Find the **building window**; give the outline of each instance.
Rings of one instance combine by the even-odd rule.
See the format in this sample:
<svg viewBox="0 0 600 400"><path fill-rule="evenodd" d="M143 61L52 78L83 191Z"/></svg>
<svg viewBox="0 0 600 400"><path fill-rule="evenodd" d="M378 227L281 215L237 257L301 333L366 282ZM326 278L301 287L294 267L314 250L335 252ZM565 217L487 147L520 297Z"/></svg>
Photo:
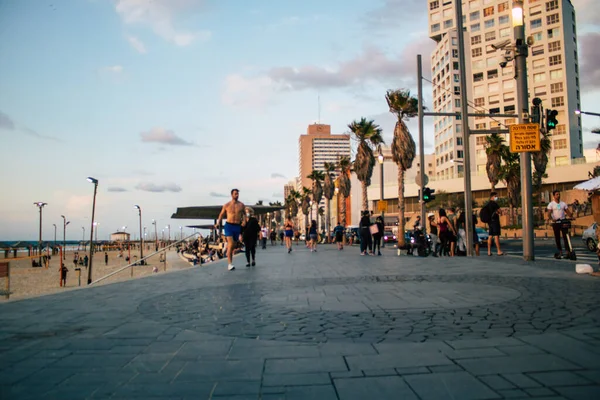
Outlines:
<svg viewBox="0 0 600 400"><path fill-rule="evenodd" d="M534 82L541 82L546 80L546 76L545 72L540 72L542 73L537 73L533 75L534 79Z"/></svg>
<svg viewBox="0 0 600 400"><path fill-rule="evenodd" d="M476 98L474 99L474 103L476 107L483 107L485 104L485 99L482 97L478 98Z"/></svg>
<svg viewBox="0 0 600 400"><path fill-rule="evenodd" d="M546 86L536 86L534 89L534 95L537 96L541 96L546 95L547 91L546 90Z"/></svg>
<svg viewBox="0 0 600 400"><path fill-rule="evenodd" d="M538 32L533 34L532 35L534 39L534 42L538 42L542 40L543 38L543 34L542 32Z"/></svg>
<svg viewBox="0 0 600 400"><path fill-rule="evenodd" d="M440 25L441 24L437 23L431 26L431 30L432 32L436 32L440 31Z"/></svg>
<svg viewBox="0 0 600 400"><path fill-rule="evenodd" d="M484 27L485 29L489 29L495 26L495 20L493 19L489 19L491 20L486 20L484 23Z"/></svg>
<svg viewBox="0 0 600 400"><path fill-rule="evenodd" d="M503 80L503 90L509 90L514 88L514 79Z"/></svg>
<svg viewBox="0 0 600 400"><path fill-rule="evenodd" d="M529 13L530 17L533 16L541 14L542 10L541 6L537 6L533 7L530 7Z"/></svg>
<svg viewBox="0 0 600 400"><path fill-rule="evenodd" d="M458 86L454 86L454 94L456 95L460 95L460 87Z"/></svg>
<svg viewBox="0 0 600 400"><path fill-rule="evenodd" d="M475 11L470 13L470 20L472 21L479 20L480 16L480 12L479 11Z"/></svg>
<svg viewBox="0 0 600 400"><path fill-rule="evenodd" d="M550 85L550 89L551 93L558 93L563 92L563 83L561 82L557 82L559 83L553 83Z"/></svg>
<svg viewBox="0 0 600 400"><path fill-rule="evenodd" d="M550 57L549 58L549 66L553 66L562 64L562 59L561 55L555 55Z"/></svg>
<svg viewBox="0 0 600 400"><path fill-rule="evenodd" d="M476 139L476 144L477 146L484 145L487 143L485 139L486 139L485 136L477 136ZM484 123L482 124L476 124L476 129L482 129L480 130L486 129L486 124Z"/></svg>
<svg viewBox="0 0 600 400"><path fill-rule="evenodd" d="M475 82L479 82L484 80L484 76L482 72L480 73L473 74L473 81Z"/></svg>
<svg viewBox="0 0 600 400"><path fill-rule="evenodd" d="M555 150L566 149L567 147L567 140L565 139L557 139L559 140L554 140L553 144L555 145L553 146Z"/></svg>
<svg viewBox="0 0 600 400"><path fill-rule="evenodd" d="M453 78L454 82L458 83L459 81L459 74L453 74Z"/></svg>
<svg viewBox="0 0 600 400"><path fill-rule="evenodd" d="M504 2L503 2L499 4L498 5L498 12L500 13L508 10L508 1Z"/></svg>
<svg viewBox="0 0 600 400"><path fill-rule="evenodd" d="M461 150L457 150L457 158L460 159L464 158L464 152Z"/></svg>
<svg viewBox="0 0 600 400"><path fill-rule="evenodd" d="M498 77L498 71L496 68L495 70L491 70L487 72L487 79L494 79Z"/></svg>
<svg viewBox="0 0 600 400"><path fill-rule="evenodd" d="M546 17L547 23L547 25L554 24L559 22L559 14L553 14Z"/></svg>
<svg viewBox="0 0 600 400"><path fill-rule="evenodd" d="M452 57L454 58L458 58L458 51L457 49L453 49L452 52Z"/></svg>
<svg viewBox="0 0 600 400"><path fill-rule="evenodd" d="M471 32L476 32L480 31L480 24L478 23L474 24L472 24L471 27Z"/></svg>
<svg viewBox="0 0 600 400"><path fill-rule="evenodd" d="M460 99L455 99L455 106L456 108L460 108L461 107L461 103Z"/></svg>
<svg viewBox="0 0 600 400"><path fill-rule="evenodd" d="M431 1L430 4L430 10L433 10L439 8L439 1L437 0L433 1Z"/></svg>
<svg viewBox="0 0 600 400"><path fill-rule="evenodd" d="M561 51L561 42L559 41L554 41L556 42L552 42L548 43L548 48L549 52Z"/></svg>
<svg viewBox="0 0 600 400"><path fill-rule="evenodd" d="M544 54L544 46L542 45L532 46L532 55L534 56Z"/></svg>
<svg viewBox="0 0 600 400"><path fill-rule="evenodd" d="M546 67L545 59L540 59L536 60L533 60L532 66L533 64L533 69L541 69Z"/></svg>
<svg viewBox="0 0 600 400"><path fill-rule="evenodd" d="M462 146L463 142L461 137L457 137L456 140L456 145L458 146Z"/></svg>
<svg viewBox="0 0 600 400"><path fill-rule="evenodd" d="M559 157L555 157L555 165L558 166L567 165L569 164L568 157L569 156L557 156Z"/></svg>
<svg viewBox="0 0 600 400"><path fill-rule="evenodd" d="M507 37L509 37L510 36L511 28L502 28L501 30L500 28L499 34L500 38Z"/></svg>
<svg viewBox="0 0 600 400"><path fill-rule="evenodd" d="M553 0L546 3L546 11L548 12L553 10L558 9L558 0Z"/></svg>
<svg viewBox="0 0 600 400"><path fill-rule="evenodd" d="M549 28L547 32L548 34L548 39L557 38L561 37L560 36L560 32L558 27L556 28L550 29Z"/></svg>
<svg viewBox="0 0 600 400"><path fill-rule="evenodd" d="M492 41L496 39L496 35L495 31L493 31L485 33L485 38L486 42L488 41Z"/></svg>
<svg viewBox="0 0 600 400"><path fill-rule="evenodd" d="M482 48L476 48L472 49L472 57L477 57L482 56Z"/></svg>
<svg viewBox="0 0 600 400"><path fill-rule="evenodd" d="M486 17L494 15L494 8L493 6L489 6L491 7L484 8L483 13L484 11L484 17Z"/></svg>
<svg viewBox="0 0 600 400"><path fill-rule="evenodd" d="M558 69L560 70L554 70L550 71L550 79L554 80L555 79L562 79L563 77L563 73L562 69Z"/></svg>
<svg viewBox="0 0 600 400"><path fill-rule="evenodd" d="M559 125L557 125L553 134L553 136L565 135L566 133L566 126L563 124Z"/></svg>
<svg viewBox="0 0 600 400"><path fill-rule="evenodd" d="M453 20L447 20L445 21L444 22L444 28L447 29L452 27L453 25Z"/></svg>
<svg viewBox="0 0 600 400"><path fill-rule="evenodd" d="M497 82L492 83L488 84L488 92L498 92L499 88L499 86Z"/></svg>
<svg viewBox="0 0 600 400"><path fill-rule="evenodd" d="M492 105L497 104L500 102L500 96L498 95L492 95L488 97L488 104Z"/></svg>
<svg viewBox="0 0 600 400"><path fill-rule="evenodd" d="M535 19L530 22L530 26L532 30L535 29L541 28L542 24L542 22L541 18L536 18L538 19Z"/></svg>
<svg viewBox="0 0 600 400"><path fill-rule="evenodd" d="M560 97L553 97L551 100L552 107L559 107L564 106L564 97L562 96L558 96Z"/></svg>
<svg viewBox="0 0 600 400"><path fill-rule="evenodd" d="M510 22L509 17L508 15L504 15L499 17L499 25L504 25L509 23Z"/></svg>
<svg viewBox="0 0 600 400"><path fill-rule="evenodd" d="M481 44L481 35L471 36L471 45Z"/></svg>
<svg viewBox="0 0 600 400"><path fill-rule="evenodd" d="M514 96L515 96L514 92L507 92L503 93L503 98L505 102L514 101Z"/></svg>
<svg viewBox="0 0 600 400"><path fill-rule="evenodd" d="M476 60L472 63L473 69L483 69L485 66L485 60L481 59L482 60Z"/></svg>

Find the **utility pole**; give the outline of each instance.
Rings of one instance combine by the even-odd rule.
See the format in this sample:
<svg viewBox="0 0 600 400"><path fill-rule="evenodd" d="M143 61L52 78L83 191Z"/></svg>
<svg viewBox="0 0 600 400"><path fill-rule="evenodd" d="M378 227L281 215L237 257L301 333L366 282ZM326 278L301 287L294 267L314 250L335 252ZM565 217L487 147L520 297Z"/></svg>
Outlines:
<svg viewBox="0 0 600 400"><path fill-rule="evenodd" d="M424 187L426 186L425 177L425 166L424 143L424 117L423 113L424 109L423 103L422 82L422 59L420 53L417 57L418 92L418 118L419 140L420 166L421 164L420 175L420 198L422 230L425 235L427 231L426 216L426 204L424 201Z"/></svg>
<svg viewBox="0 0 600 400"><path fill-rule="evenodd" d="M515 78L517 82L518 118L519 124L529 123L529 119L528 108L529 109L527 75L527 66L526 62L528 54L528 47L525 34L523 2L519 0L513 2L512 16L515 40ZM520 157L520 166L522 190L522 216L523 238L523 257L525 261L534 261L533 218L532 193L532 181L531 154L528 152L521 152Z"/></svg>
<svg viewBox="0 0 600 400"><path fill-rule="evenodd" d="M455 0L457 36L459 51L460 81L461 99L461 120L463 140L464 165L463 170L464 175L465 205L465 228L466 250L467 256L473 256L473 227L472 222L473 214L472 205L470 153L469 149L470 141L470 135L468 123L468 105L466 75L466 63L463 24L462 0ZM425 223L423 214L421 220Z"/></svg>

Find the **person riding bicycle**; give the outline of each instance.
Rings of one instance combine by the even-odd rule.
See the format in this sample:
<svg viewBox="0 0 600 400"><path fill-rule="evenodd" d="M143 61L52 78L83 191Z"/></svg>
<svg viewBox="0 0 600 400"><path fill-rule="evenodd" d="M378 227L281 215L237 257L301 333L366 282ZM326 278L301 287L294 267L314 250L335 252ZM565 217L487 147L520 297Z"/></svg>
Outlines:
<svg viewBox="0 0 600 400"><path fill-rule="evenodd" d="M561 222L567 217L572 218L572 213L569 209L566 203L560 200L560 192L557 190L553 191L554 200L547 205L547 213L548 219L552 224L557 250L558 248L558 253L555 254L555 258L560 259L563 255L560 239L561 231L567 252L571 252L572 250L569 245L567 237L567 229L562 228Z"/></svg>

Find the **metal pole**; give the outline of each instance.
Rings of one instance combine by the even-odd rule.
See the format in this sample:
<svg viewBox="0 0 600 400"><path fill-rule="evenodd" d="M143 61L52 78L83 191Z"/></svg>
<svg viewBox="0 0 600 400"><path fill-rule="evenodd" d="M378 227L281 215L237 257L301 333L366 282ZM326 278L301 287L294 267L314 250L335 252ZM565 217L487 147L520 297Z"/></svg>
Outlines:
<svg viewBox="0 0 600 400"><path fill-rule="evenodd" d="M380 163L380 184L381 182L380 189L380 201L384 201L384 158L381 152L380 155L381 158ZM385 220L384 211L382 207L381 214L384 230L385 232ZM385 247L385 240L381 240L381 247ZM384 232L380 232L380 233L383 237Z"/></svg>
<svg viewBox="0 0 600 400"><path fill-rule="evenodd" d="M462 0L455 0L457 36L459 51L460 79L461 101L461 119L463 142L464 163L463 170L464 175L465 205L464 209L465 215L465 222L466 250L467 256L473 256L473 237L472 232L473 228L472 221L473 214L472 207L471 176L470 154L469 150L470 140L468 121L468 103L467 92L466 69L466 64L463 23Z"/></svg>
<svg viewBox="0 0 600 400"><path fill-rule="evenodd" d="M43 206L39 206L40 219L39 224L39 241L38 246L39 264L41 268L42 260L42 256L41 252L42 246L42 212Z"/></svg>
<svg viewBox="0 0 600 400"><path fill-rule="evenodd" d="M56 248L56 242L57 228L56 224L53 224L54 228L54 248ZM53 255L55 250L53 248Z"/></svg>
<svg viewBox="0 0 600 400"><path fill-rule="evenodd" d="M141 261L144 257L143 254L143 250L144 240L142 228L142 222L141 207L138 207L139 214L139 218L140 236L140 259Z"/></svg>
<svg viewBox="0 0 600 400"><path fill-rule="evenodd" d="M528 99L527 68L526 61L528 54L528 47L525 38L525 31L523 13L523 4L516 1L513 5L513 14L514 34L516 42L515 51L515 78L517 82L518 116L518 120L520 124L530 122L524 117L528 115ZM534 261L533 220L532 189L531 156L530 152L522 152L520 155L520 166L522 190L522 215L523 237L523 259L526 261ZM521 18L514 18L518 16Z"/></svg>
<svg viewBox="0 0 600 400"><path fill-rule="evenodd" d="M422 85L422 59L420 53L417 57L418 93L418 118L419 140L420 166L421 164L420 173L420 197L422 229L424 234L427 232L426 219L426 204L424 201L425 173L424 137L424 115Z"/></svg>
<svg viewBox="0 0 600 400"><path fill-rule="evenodd" d="M93 203L91 223L90 242L90 255L89 259L88 278L88 282L87 280L88 286L92 281L92 276L93 254L93 229L94 225L93 224L95 212L95 208L96 196L97 192L98 180L92 178L88 178L94 185Z"/></svg>

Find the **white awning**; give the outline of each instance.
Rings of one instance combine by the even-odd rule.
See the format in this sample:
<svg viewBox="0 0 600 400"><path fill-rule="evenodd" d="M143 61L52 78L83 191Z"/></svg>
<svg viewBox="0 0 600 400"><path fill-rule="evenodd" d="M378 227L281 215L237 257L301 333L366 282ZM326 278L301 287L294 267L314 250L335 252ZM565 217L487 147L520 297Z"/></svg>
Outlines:
<svg viewBox="0 0 600 400"><path fill-rule="evenodd" d="M600 177L596 177L587 181L574 186L574 189L584 190L591 191L600 189Z"/></svg>

